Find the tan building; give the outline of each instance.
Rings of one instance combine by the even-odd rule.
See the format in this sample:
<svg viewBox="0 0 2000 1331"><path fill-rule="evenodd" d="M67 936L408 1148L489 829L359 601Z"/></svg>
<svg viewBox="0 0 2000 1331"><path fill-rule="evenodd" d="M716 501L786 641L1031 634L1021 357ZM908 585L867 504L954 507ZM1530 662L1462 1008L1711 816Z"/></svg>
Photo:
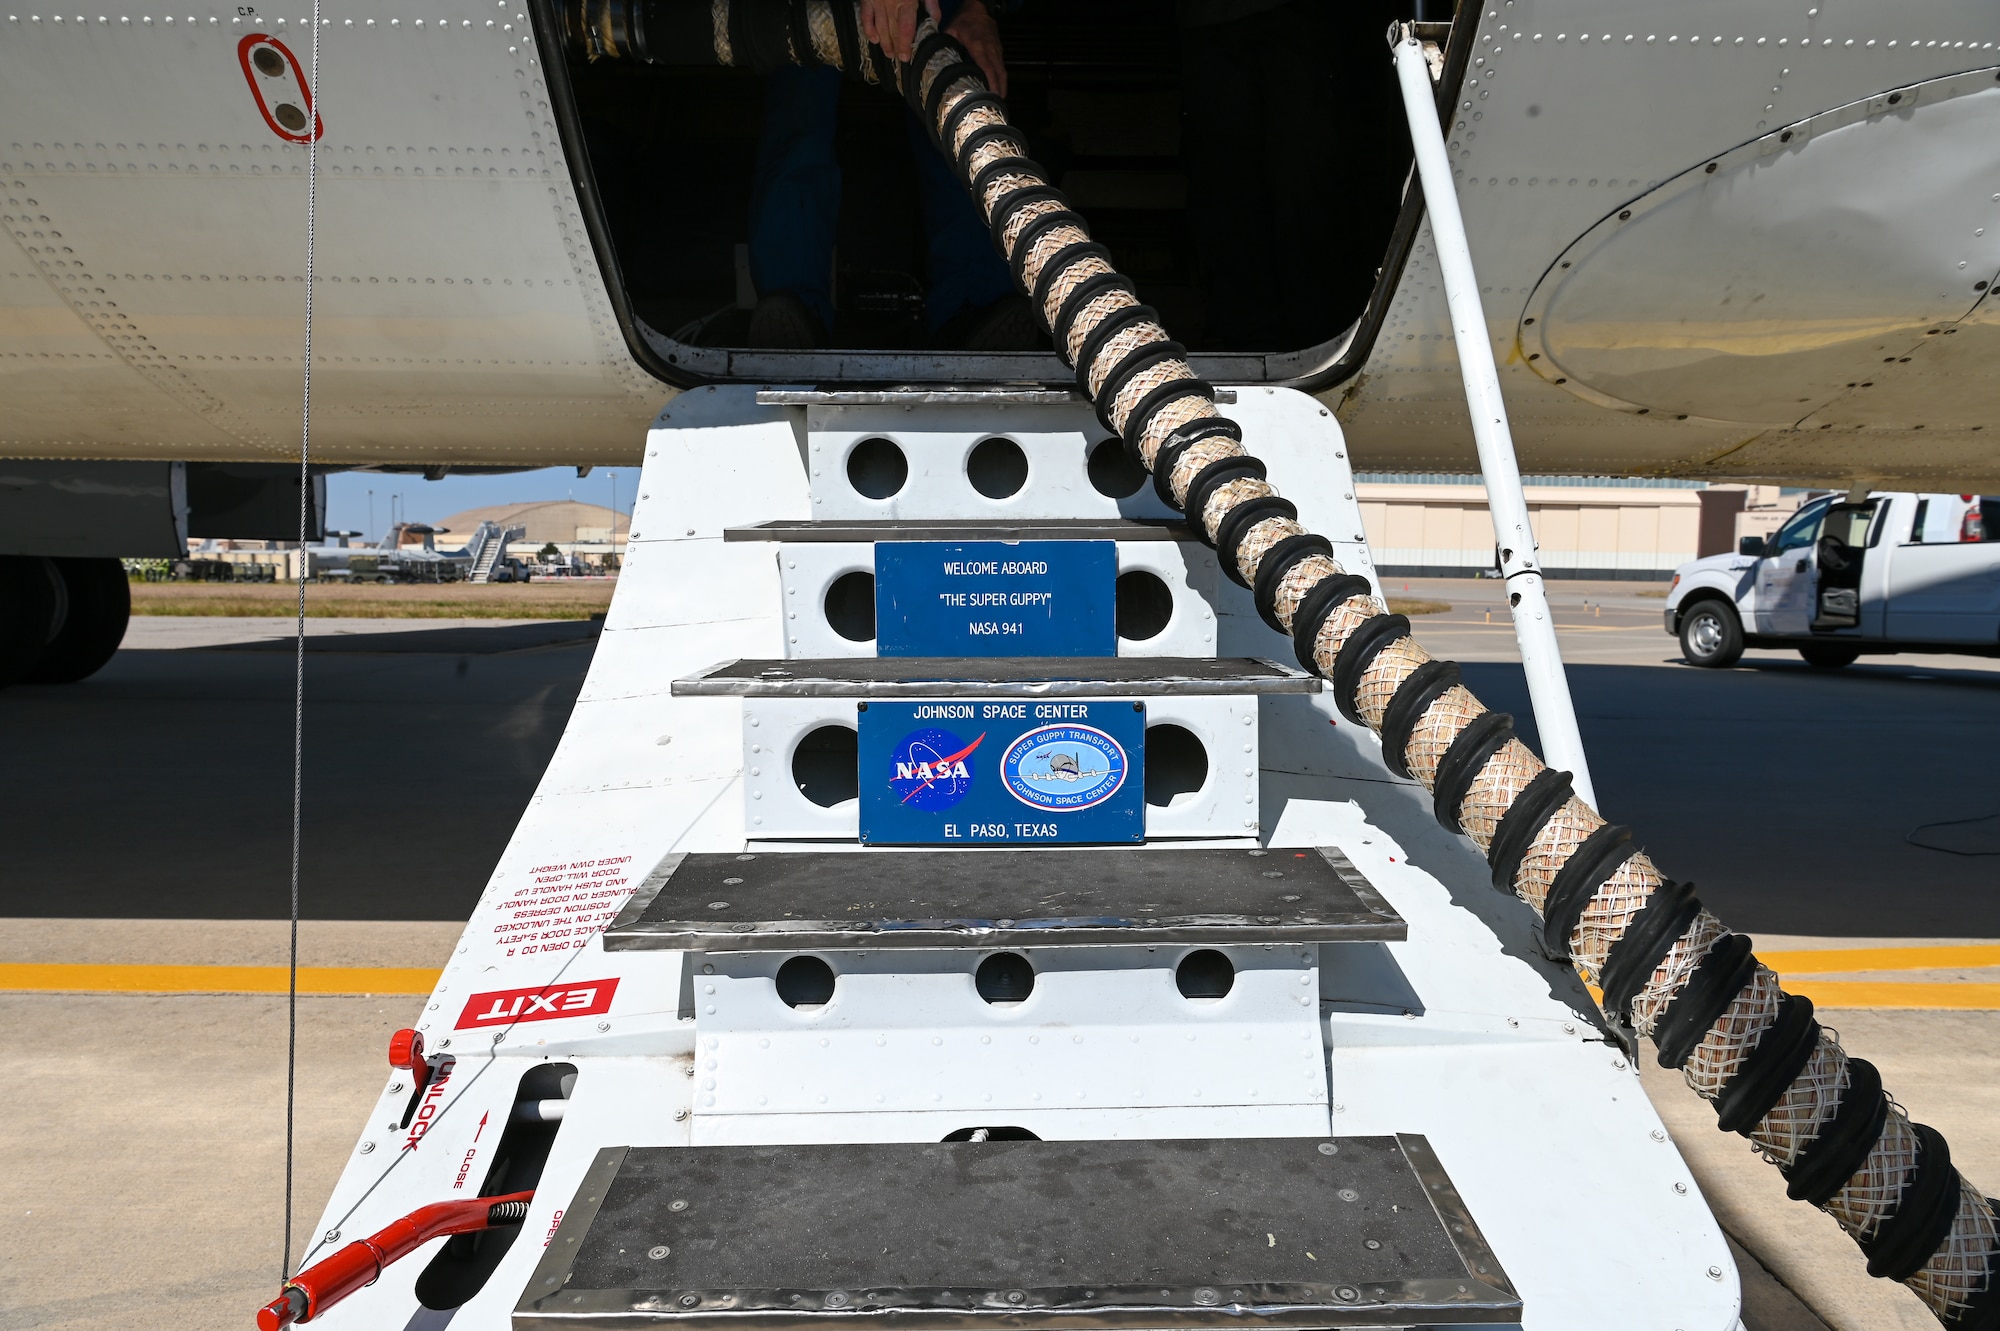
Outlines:
<svg viewBox="0 0 2000 1331"><path fill-rule="evenodd" d="M491 521L503 529L524 525L527 535L513 543L509 555L528 559L552 543L564 554L574 554L592 563L601 563L607 555L624 555L629 533L629 516L605 506L571 500L555 500L506 505L484 506L455 513L435 524L442 533L437 540L441 548L452 548L466 540L482 521Z"/></svg>
<svg viewBox="0 0 2000 1331"><path fill-rule="evenodd" d="M1531 478L1524 488L1540 549L1542 568L1550 579L1667 580L1677 566L1701 555L1732 549L1738 536L1772 531L1803 495L1779 495L1774 487L1700 487L1693 483L1582 478ZM1357 482L1356 490L1366 533L1378 570L1385 576L1476 576L1494 569L1497 561L1485 492L1477 477L1395 477Z"/></svg>

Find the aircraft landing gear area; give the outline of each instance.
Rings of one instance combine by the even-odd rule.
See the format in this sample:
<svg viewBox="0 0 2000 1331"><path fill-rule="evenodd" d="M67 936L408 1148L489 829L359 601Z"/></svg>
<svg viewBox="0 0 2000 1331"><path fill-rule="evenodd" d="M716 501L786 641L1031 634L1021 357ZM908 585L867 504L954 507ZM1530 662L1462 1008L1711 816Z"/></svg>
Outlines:
<svg viewBox="0 0 2000 1331"><path fill-rule="evenodd" d="M73 683L88 677L109 661L124 637L130 613L130 588L121 562L113 558L0 556L0 687L18 683L45 684Z"/></svg>

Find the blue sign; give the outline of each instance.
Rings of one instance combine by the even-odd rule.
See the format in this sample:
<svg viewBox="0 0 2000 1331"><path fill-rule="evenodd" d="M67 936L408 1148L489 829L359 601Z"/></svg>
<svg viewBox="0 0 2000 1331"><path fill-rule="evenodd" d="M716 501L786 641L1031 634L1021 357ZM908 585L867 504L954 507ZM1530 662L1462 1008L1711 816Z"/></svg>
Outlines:
<svg viewBox="0 0 2000 1331"><path fill-rule="evenodd" d="M1025 541L1021 542L885 542L875 545L877 651L879 656L1116 656L1115 592L1118 561L1113 541Z"/></svg>
<svg viewBox="0 0 2000 1331"><path fill-rule="evenodd" d="M1127 843L1144 840L1144 706L1128 700L954 700L864 703L859 708L860 837L864 843L905 845Z"/></svg>

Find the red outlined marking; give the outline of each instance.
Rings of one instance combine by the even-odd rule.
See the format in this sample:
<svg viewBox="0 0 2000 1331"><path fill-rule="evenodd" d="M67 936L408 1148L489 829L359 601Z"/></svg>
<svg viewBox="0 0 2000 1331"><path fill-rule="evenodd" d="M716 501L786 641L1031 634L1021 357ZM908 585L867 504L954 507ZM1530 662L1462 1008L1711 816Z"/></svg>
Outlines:
<svg viewBox="0 0 2000 1331"><path fill-rule="evenodd" d="M597 1015L609 1012L618 983L617 977L602 980L564 983L538 987L477 993L469 998L454 1029Z"/></svg>
<svg viewBox="0 0 2000 1331"><path fill-rule="evenodd" d="M264 120L274 134L289 143L304 144L323 136L324 125L313 106L312 92L300 61L281 40L268 34L252 33L239 40L237 51L240 66ZM266 46L276 50L287 63L292 75L294 93L312 118L312 134L287 130L275 117L265 94L265 81L252 64L255 49Z"/></svg>

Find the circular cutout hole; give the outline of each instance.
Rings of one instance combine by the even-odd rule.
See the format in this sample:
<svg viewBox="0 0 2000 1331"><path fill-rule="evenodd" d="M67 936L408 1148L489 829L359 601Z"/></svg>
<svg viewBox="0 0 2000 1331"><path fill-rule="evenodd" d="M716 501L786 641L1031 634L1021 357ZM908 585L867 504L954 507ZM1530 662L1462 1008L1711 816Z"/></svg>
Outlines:
<svg viewBox="0 0 2000 1331"><path fill-rule="evenodd" d="M281 56L273 47L266 45L259 45L252 54L252 61L260 73L270 77L278 77L284 72L285 64Z"/></svg>
<svg viewBox="0 0 2000 1331"><path fill-rule="evenodd" d="M1168 807L1177 795L1199 791L1205 784L1210 769L1205 747L1197 736L1184 727L1169 722L1147 727L1145 742L1145 798L1149 806Z"/></svg>
<svg viewBox="0 0 2000 1331"><path fill-rule="evenodd" d="M1121 440L1114 438L1102 441L1093 447L1087 458L1087 474L1092 485L1102 495L1116 499L1127 498L1138 492L1147 479L1147 472L1129 457Z"/></svg>
<svg viewBox="0 0 2000 1331"><path fill-rule="evenodd" d="M280 103L274 108L273 115L280 125L290 132L297 133L303 132L307 123L306 116L300 108L290 103Z"/></svg>
<svg viewBox="0 0 2000 1331"><path fill-rule="evenodd" d="M983 496L993 499L1004 499L1018 493L1026 485L1029 469L1028 460L1018 444L1006 438L990 438L976 445L966 460L966 474L973 487Z"/></svg>
<svg viewBox="0 0 2000 1331"><path fill-rule="evenodd" d="M1118 575L1115 584L1115 629L1118 637L1133 641L1145 641L1156 637L1165 630L1173 615L1173 596L1166 583L1156 574L1142 569Z"/></svg>
<svg viewBox="0 0 2000 1331"><path fill-rule="evenodd" d="M900 492L908 478L908 463L900 447L890 440L878 437L860 441L848 455L847 471L850 482L857 492L870 499L885 500Z"/></svg>
<svg viewBox="0 0 2000 1331"><path fill-rule="evenodd" d="M975 985L980 997L989 1003L1016 1003L1026 1000L1032 992L1036 975L1029 962L1018 953L1000 953L988 957L981 962L975 974Z"/></svg>
<svg viewBox="0 0 2000 1331"><path fill-rule="evenodd" d="M970 1142L976 1133L982 1132L986 1134L981 1140L988 1141L1038 1141L1042 1139L1030 1130L1016 1126L983 1126L962 1128L954 1131L940 1139L945 1142Z"/></svg>
<svg viewBox="0 0 2000 1331"><path fill-rule="evenodd" d="M815 956L801 955L790 958L781 965L776 977L776 989L781 1000L791 1007L821 1006L832 1000L836 982L835 974L825 961Z"/></svg>
<svg viewBox="0 0 2000 1331"><path fill-rule="evenodd" d="M1203 949L1191 953L1180 962L1175 971L1176 985L1183 997L1191 999L1219 999L1227 995L1233 986L1234 967L1227 957L1214 949Z"/></svg>
<svg viewBox="0 0 2000 1331"><path fill-rule="evenodd" d="M802 794L815 805L828 808L858 797L858 736L854 729L838 725L826 725L811 731L798 744L793 754L791 767L793 781Z"/></svg>
<svg viewBox="0 0 2000 1331"><path fill-rule="evenodd" d="M873 640L876 634L875 582L873 574L865 571L852 571L840 576L828 587L824 600L824 611L828 624L841 636L849 641L864 642Z"/></svg>

